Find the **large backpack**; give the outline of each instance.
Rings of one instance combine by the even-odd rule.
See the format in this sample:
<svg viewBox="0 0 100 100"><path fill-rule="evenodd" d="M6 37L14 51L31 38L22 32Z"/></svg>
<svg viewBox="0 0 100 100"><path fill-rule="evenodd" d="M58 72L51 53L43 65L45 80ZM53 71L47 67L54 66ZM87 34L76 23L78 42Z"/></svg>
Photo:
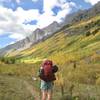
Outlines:
<svg viewBox="0 0 100 100"><path fill-rule="evenodd" d="M39 76L40 78L41 79L47 82L50 82L56 80L55 75L53 71L53 64L51 60L48 60L44 61L42 65L42 69L39 71L41 71Z"/></svg>

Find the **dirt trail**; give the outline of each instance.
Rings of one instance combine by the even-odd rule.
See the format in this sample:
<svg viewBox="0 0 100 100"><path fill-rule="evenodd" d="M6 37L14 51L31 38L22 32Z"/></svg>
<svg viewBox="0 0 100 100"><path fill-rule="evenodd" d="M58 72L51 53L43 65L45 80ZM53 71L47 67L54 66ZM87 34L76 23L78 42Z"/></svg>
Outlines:
<svg viewBox="0 0 100 100"><path fill-rule="evenodd" d="M23 82L27 89L31 94L34 98L36 100L40 100L39 92L35 91L35 90L31 84L30 84L26 81Z"/></svg>

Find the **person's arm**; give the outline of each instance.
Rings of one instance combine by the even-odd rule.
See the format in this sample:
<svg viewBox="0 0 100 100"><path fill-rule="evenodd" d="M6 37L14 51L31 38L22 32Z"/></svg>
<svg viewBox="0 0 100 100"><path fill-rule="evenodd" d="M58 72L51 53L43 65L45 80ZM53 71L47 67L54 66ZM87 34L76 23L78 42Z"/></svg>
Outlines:
<svg viewBox="0 0 100 100"><path fill-rule="evenodd" d="M53 73L56 73L58 70L58 66L57 65L53 65L53 70L52 68Z"/></svg>
<svg viewBox="0 0 100 100"><path fill-rule="evenodd" d="M38 72L38 76L39 78L42 73L43 75L43 68L41 67Z"/></svg>

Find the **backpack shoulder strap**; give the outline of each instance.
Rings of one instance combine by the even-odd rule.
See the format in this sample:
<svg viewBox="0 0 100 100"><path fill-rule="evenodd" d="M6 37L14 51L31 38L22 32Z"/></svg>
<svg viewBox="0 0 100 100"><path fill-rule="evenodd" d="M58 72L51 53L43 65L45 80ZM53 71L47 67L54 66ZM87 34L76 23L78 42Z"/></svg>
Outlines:
<svg viewBox="0 0 100 100"><path fill-rule="evenodd" d="M40 68L38 74L39 78L44 72L43 68Z"/></svg>

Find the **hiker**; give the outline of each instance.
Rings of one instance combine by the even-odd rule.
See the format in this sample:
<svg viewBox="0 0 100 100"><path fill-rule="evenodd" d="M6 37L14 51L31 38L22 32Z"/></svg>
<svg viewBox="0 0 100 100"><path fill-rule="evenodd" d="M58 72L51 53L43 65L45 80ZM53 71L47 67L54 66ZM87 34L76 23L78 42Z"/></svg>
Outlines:
<svg viewBox="0 0 100 100"><path fill-rule="evenodd" d="M55 65L52 64L54 63L50 60L46 60L44 61L43 62L43 63L39 71L39 76L41 80L41 84L40 88L42 93L42 100L47 100L45 99L50 100L52 99L52 95L53 83L56 79L55 74L58 70L58 67Z"/></svg>

